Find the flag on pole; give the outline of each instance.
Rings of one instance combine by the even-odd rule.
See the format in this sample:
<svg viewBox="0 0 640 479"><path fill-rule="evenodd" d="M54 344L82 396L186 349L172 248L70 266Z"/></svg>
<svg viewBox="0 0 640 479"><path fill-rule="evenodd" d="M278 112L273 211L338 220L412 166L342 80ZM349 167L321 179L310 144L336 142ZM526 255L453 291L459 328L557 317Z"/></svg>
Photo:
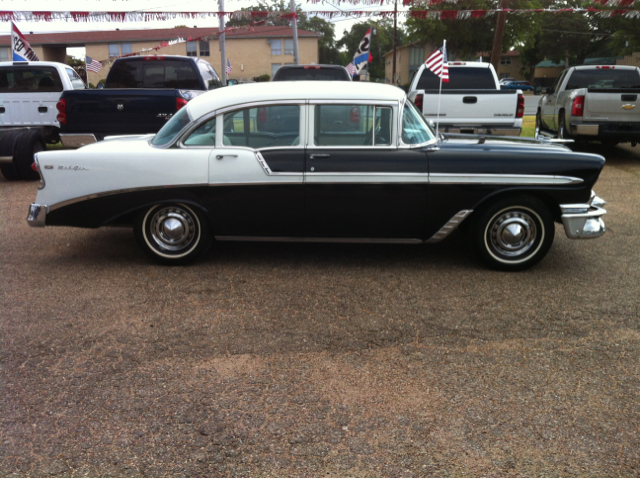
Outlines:
<svg viewBox="0 0 640 479"><path fill-rule="evenodd" d="M446 51L446 44L443 44L443 46L437 49L429 56L425 62L426 67L439 77L441 78L442 82L449 82L448 61Z"/></svg>
<svg viewBox="0 0 640 479"><path fill-rule="evenodd" d="M348 72L352 77L356 75L357 70L354 64L353 63L349 63L345 68L346 68Z"/></svg>
<svg viewBox="0 0 640 479"><path fill-rule="evenodd" d="M352 62L356 69L356 74L359 74L365 67L373 58L370 52L371 44L371 28L369 28L359 45L358 49L354 55Z"/></svg>
<svg viewBox="0 0 640 479"><path fill-rule="evenodd" d="M230 62L229 58L227 58L227 64L225 70L226 74L228 75L230 74L232 70L232 66Z"/></svg>
<svg viewBox="0 0 640 479"><path fill-rule="evenodd" d="M93 72L98 73L102 67L102 63L86 55L85 59L86 69Z"/></svg>
<svg viewBox="0 0 640 479"><path fill-rule="evenodd" d="M11 22L12 53L13 61L39 61L39 59L35 53L31 48L29 43L13 22Z"/></svg>

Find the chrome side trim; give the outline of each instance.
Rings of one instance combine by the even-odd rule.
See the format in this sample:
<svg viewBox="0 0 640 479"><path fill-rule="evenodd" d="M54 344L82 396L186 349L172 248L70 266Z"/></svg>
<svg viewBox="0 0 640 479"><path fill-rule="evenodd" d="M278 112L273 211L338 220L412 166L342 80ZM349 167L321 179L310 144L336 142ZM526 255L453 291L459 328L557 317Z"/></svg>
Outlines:
<svg viewBox="0 0 640 479"><path fill-rule="evenodd" d="M9 163L13 162L13 156L0 156L0 163Z"/></svg>
<svg viewBox="0 0 640 479"><path fill-rule="evenodd" d="M126 193L162 189L169 189L209 186L208 182L199 184L191 184L167 186L168 185L131 188L95 193L74 198L67 200L48 206L48 212L73 204L92 199Z"/></svg>
<svg viewBox="0 0 640 479"><path fill-rule="evenodd" d="M583 182L584 180L580 178L566 176L544 175L528 175L506 174L473 174L441 173L430 173L430 183L443 184L500 184L523 185L547 185L570 184L578 184Z"/></svg>
<svg viewBox="0 0 640 479"><path fill-rule="evenodd" d="M255 154L258 161L267 175L270 176L301 176L305 173L301 172L273 172L270 168L268 164L260 152L256 152ZM252 183L244 183L247 184L254 184ZM214 184L210 185L214 187Z"/></svg>
<svg viewBox="0 0 640 479"><path fill-rule="evenodd" d="M49 211L49 207L47 205L31 204L30 206L29 213L27 219L29 226L36 227L44 227L46 222L46 216Z"/></svg>
<svg viewBox="0 0 640 479"><path fill-rule="evenodd" d="M462 222L465 218L469 216L474 210L462 210L455 215L437 232L430 238L425 243L436 243L441 241L454 231Z"/></svg>
<svg viewBox="0 0 640 479"><path fill-rule="evenodd" d="M327 243L363 243L386 244L420 244L424 242L416 238L342 238L290 237L275 237L241 236L215 236L214 238L219 241L239 241L274 242L295 242L314 243L318 242Z"/></svg>
<svg viewBox="0 0 640 479"><path fill-rule="evenodd" d="M83 146L97 142L96 137L92 134L60 134L60 140L64 147L69 148L79 148Z"/></svg>

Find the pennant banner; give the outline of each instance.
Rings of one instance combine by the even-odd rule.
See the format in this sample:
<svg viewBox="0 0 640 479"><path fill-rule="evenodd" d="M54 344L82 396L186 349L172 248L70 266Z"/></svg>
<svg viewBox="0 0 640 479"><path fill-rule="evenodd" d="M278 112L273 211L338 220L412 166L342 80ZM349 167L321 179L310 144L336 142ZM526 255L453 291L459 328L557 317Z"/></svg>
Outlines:
<svg viewBox="0 0 640 479"><path fill-rule="evenodd" d="M217 18L221 16L238 19L261 18L263 23L268 19L290 19L297 15L290 12L240 11L230 12L39 12L17 11L0 11L0 21L23 21L27 22L48 21L95 22L142 22L184 19L198 19ZM623 15L630 18L639 18L640 10L624 9L609 10L587 7L585 8L539 9L518 9L466 10L445 9L441 10L379 11L358 10L342 11L309 11L304 13L310 16L320 16L330 19L338 17L355 17L359 18L378 17L390 17L395 14L412 18L448 20L474 18L479 18L501 12L512 14L549 13L591 13L606 17L614 15Z"/></svg>

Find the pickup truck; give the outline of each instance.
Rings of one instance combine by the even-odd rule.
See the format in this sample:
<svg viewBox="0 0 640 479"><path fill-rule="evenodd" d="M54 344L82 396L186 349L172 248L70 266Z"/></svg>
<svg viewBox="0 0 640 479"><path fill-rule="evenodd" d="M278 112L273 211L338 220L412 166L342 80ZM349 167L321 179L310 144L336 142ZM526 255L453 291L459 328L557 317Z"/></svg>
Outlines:
<svg viewBox="0 0 640 479"><path fill-rule="evenodd" d="M101 140L107 136L132 135L156 133L174 113L184 106L191 99L205 92L222 86L220 79L211 65L200 58L181 56L135 56L116 59L108 75L103 89L64 92L57 105L59 113L57 117L60 124L60 138L65 147L78 147Z"/></svg>
<svg viewBox="0 0 640 479"><path fill-rule="evenodd" d="M62 63L42 61L31 62L20 61L18 62L0 62L0 171L7 180L23 180L38 179L38 174L31 168L34 153L45 149L47 143L56 143L59 139L59 124L56 118L57 113L56 106L63 91L86 89L85 84L79 75L68 65Z"/></svg>
<svg viewBox="0 0 640 479"><path fill-rule="evenodd" d="M423 114L427 120L439 123L439 129L451 133L485 134L519 136L522 128L522 119L524 112L524 96L521 90L501 90L498 78L492 65L488 63L478 62L448 62L449 82L442 82L442 98L438 99L440 83L440 78L423 64L415 74L409 88L409 98ZM438 117L438 104L440 100L440 108Z"/></svg>
<svg viewBox="0 0 640 479"><path fill-rule="evenodd" d="M614 146L621 142L630 142L634 147L640 139L640 104L637 99L640 94L640 68L631 66L611 65L590 65L572 67L562 72L553 85L539 101L536 117L536 134L548 134L563 139L596 140L607 146Z"/></svg>

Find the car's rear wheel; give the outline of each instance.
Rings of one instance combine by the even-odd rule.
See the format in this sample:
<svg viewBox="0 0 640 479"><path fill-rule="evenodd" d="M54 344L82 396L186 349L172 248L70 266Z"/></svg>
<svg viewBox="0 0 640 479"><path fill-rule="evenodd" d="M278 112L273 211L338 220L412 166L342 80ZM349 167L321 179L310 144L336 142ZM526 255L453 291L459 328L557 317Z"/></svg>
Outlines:
<svg viewBox="0 0 640 479"><path fill-rule="evenodd" d="M558 133L558 138L561 139L571 139L571 137L567 130L565 117L562 113L559 118Z"/></svg>
<svg viewBox="0 0 640 479"><path fill-rule="evenodd" d="M40 177L39 173L32 168L34 161L34 154L46 150L44 137L40 129L31 129L26 131L17 138L14 158L14 162L19 173L23 180L38 180Z"/></svg>
<svg viewBox="0 0 640 479"><path fill-rule="evenodd" d="M476 217L472 227L472 239L477 254L490 268L507 271L515 271L527 269L540 261L547 253L550 248L554 238L555 231L553 218L547 207L540 201L532 197L523 196L515 198L505 198L494 203L484 210Z"/></svg>
<svg viewBox="0 0 640 479"><path fill-rule="evenodd" d="M211 243L211 238L206 217L196 208L179 203L154 205L139 214L134 225L134 233L137 243L146 254L158 263L169 265L181 265L191 263L203 255L208 249Z"/></svg>

